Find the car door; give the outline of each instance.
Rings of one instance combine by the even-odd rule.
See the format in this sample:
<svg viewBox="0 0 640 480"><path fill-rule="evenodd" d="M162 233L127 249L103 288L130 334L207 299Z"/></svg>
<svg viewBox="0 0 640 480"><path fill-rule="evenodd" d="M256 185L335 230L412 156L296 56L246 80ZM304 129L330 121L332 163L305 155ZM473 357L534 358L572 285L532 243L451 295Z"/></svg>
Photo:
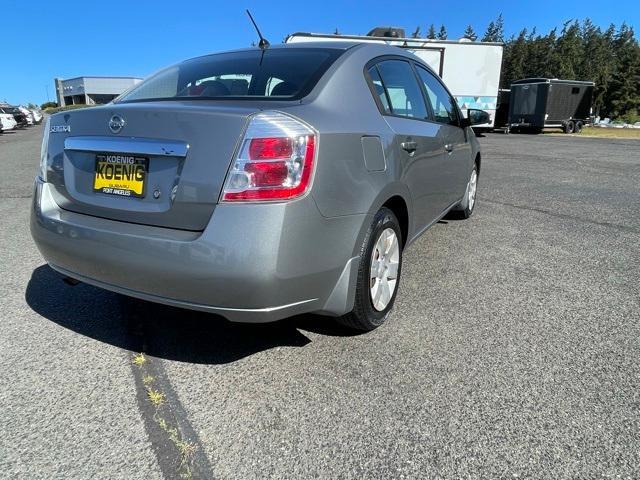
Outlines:
<svg viewBox="0 0 640 480"><path fill-rule="evenodd" d="M461 199L465 191L470 172L471 162L471 146L465 130L461 125L461 115L454 99L444 86L440 79L421 65L416 64L416 70L422 83L433 114L433 120L440 126L437 135L444 143L445 154L444 171L442 172L444 193L446 208Z"/></svg>
<svg viewBox="0 0 640 480"><path fill-rule="evenodd" d="M430 121L430 114L426 101L410 60L397 57L388 57L378 61L367 70L373 85L373 90L377 93L379 105L386 121L394 133L393 151L402 179L406 184L412 197L414 228L414 232L418 232L436 220L445 207L446 200L443 195L445 157L443 140L437 136L440 126Z"/></svg>

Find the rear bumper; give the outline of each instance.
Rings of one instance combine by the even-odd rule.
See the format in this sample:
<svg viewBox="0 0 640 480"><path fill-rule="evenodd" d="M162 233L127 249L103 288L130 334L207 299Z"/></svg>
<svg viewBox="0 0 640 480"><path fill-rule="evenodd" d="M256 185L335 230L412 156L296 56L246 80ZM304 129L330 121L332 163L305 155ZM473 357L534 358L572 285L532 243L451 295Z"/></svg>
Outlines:
<svg viewBox="0 0 640 480"><path fill-rule="evenodd" d="M340 315L352 310L358 261L356 248L366 221L366 214L325 219L318 211L311 197L285 204L218 205L204 232L191 232L108 220L63 210L54 202L47 184L37 178L31 215L31 233L40 251L51 267L63 274L105 289L155 302L219 314L232 321L251 322L268 322L307 312Z"/></svg>

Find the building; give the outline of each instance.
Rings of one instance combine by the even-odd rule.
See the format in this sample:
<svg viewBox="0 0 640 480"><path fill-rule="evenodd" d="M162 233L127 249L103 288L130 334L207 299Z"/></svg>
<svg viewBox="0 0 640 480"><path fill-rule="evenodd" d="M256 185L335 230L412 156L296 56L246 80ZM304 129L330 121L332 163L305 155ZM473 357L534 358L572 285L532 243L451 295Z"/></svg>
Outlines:
<svg viewBox="0 0 640 480"><path fill-rule="evenodd" d="M85 104L89 105L100 104L104 104L109 102L128 89L141 82L143 79L132 77L100 77L87 76L68 79L55 78L55 85L58 105L62 106L78 104Z"/></svg>

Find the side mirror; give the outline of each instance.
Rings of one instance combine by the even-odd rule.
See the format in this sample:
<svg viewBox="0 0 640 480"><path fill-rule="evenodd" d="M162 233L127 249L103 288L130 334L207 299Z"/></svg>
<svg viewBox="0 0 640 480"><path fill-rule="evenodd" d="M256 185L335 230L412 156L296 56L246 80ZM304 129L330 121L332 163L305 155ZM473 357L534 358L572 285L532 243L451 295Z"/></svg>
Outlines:
<svg viewBox="0 0 640 480"><path fill-rule="evenodd" d="M485 111L477 109L467 109L467 121L465 126L469 126L485 124L490 123L491 119L489 114Z"/></svg>

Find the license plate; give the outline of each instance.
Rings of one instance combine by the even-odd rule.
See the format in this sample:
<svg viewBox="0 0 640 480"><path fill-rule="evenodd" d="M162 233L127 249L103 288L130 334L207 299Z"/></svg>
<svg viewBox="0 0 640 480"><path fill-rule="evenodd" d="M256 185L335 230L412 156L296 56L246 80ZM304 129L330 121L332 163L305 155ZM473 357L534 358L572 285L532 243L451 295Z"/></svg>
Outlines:
<svg viewBox="0 0 640 480"><path fill-rule="evenodd" d="M146 177L148 170L148 158L122 154L107 154L103 155L97 155L95 163L94 192L120 196L142 198L145 194L145 189Z"/></svg>

